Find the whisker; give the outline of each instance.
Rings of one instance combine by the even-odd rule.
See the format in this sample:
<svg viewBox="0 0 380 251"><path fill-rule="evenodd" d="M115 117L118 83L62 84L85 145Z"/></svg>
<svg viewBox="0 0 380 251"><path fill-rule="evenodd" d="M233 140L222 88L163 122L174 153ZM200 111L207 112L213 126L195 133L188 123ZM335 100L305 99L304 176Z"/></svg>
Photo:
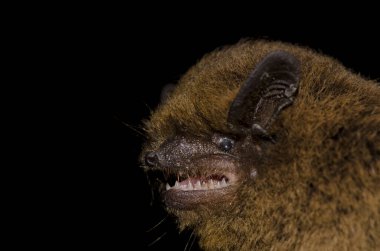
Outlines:
<svg viewBox="0 0 380 251"><path fill-rule="evenodd" d="M165 217L155 225L151 228L145 232L147 233L151 232L153 230L165 221L168 217L168 215Z"/></svg>
<svg viewBox="0 0 380 251"><path fill-rule="evenodd" d="M191 233L189 238L184 249L184 251L186 251L191 239L192 239L192 238L194 234L194 230L193 229L192 233ZM192 244L190 246L188 251L190 251L191 248L194 242L195 238L195 235L192 242Z"/></svg>
<svg viewBox="0 0 380 251"><path fill-rule="evenodd" d="M116 116L114 116L114 119L118 120L119 122L128 128L137 133L145 138L146 138L146 135L134 126L131 125L126 123Z"/></svg>
<svg viewBox="0 0 380 251"><path fill-rule="evenodd" d="M150 247L156 243L163 237L168 233L166 232L163 234L155 240L149 244L148 243L148 247Z"/></svg>
<svg viewBox="0 0 380 251"><path fill-rule="evenodd" d="M144 103L144 104L149 111L151 115L153 113L153 109L146 103Z"/></svg>
<svg viewBox="0 0 380 251"><path fill-rule="evenodd" d="M192 242L188 250L189 251L191 251L192 247L195 242L196 238L196 237L194 234Z"/></svg>
<svg viewBox="0 0 380 251"><path fill-rule="evenodd" d="M141 132L133 126L126 123L122 121L121 122L121 123L130 129L137 133L145 138L146 136L145 134Z"/></svg>

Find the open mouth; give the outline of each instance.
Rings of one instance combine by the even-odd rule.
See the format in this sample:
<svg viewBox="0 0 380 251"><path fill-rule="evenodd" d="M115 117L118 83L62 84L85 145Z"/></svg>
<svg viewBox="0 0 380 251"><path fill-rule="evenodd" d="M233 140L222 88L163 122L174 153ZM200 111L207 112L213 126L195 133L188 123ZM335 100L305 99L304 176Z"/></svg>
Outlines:
<svg viewBox="0 0 380 251"><path fill-rule="evenodd" d="M225 172L223 173L217 173L205 176L197 175L192 176L188 175L185 177L181 175L172 176L167 180L163 194L166 205L172 208L186 210L193 209L201 205L214 204L228 199L227 195L231 193L233 188L237 181L237 178L235 174L231 172Z"/></svg>
<svg viewBox="0 0 380 251"><path fill-rule="evenodd" d="M180 162L173 165L158 165L147 170L147 174L151 179L153 185L158 188L161 193L163 201L169 209L186 210L190 210L205 206L206 207L219 206L220 202L231 201L235 196L235 192L241 182L242 172L238 165L238 161L233 156L227 155L215 154L213 155L207 155L207 157L197 158L191 161L187 160L183 163Z"/></svg>
<svg viewBox="0 0 380 251"><path fill-rule="evenodd" d="M199 177L197 177L193 178L189 177L181 181L176 180L174 184L172 186L168 183L166 183L166 191L170 190L185 191L205 191L210 190L221 189L227 187L231 185L231 176L233 179L233 175L231 174L227 176L223 174L219 175L212 175L205 178Z"/></svg>

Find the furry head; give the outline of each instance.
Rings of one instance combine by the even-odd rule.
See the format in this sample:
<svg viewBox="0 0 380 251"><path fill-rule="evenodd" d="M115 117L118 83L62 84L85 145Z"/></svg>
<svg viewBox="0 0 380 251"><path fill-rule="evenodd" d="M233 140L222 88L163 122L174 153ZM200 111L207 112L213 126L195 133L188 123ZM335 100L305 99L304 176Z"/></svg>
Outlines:
<svg viewBox="0 0 380 251"><path fill-rule="evenodd" d="M199 237L201 247L208 250L376 250L380 245L380 86L376 82L364 79L348 70L337 61L308 49L278 42L256 41L246 41L208 54L186 73L145 124L148 140L141 155L141 160L145 169L160 180L156 185L161 192L167 209L178 217L180 229L191 227Z"/></svg>

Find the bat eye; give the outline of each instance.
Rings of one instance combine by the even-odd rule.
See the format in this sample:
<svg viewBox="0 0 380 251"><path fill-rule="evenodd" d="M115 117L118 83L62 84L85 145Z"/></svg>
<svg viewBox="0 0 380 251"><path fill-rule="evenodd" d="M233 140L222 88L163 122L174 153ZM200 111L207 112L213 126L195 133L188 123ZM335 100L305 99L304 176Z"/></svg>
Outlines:
<svg viewBox="0 0 380 251"><path fill-rule="evenodd" d="M233 146L233 140L225 137L221 138L218 142L218 146L221 150L226 151L226 152L231 150Z"/></svg>

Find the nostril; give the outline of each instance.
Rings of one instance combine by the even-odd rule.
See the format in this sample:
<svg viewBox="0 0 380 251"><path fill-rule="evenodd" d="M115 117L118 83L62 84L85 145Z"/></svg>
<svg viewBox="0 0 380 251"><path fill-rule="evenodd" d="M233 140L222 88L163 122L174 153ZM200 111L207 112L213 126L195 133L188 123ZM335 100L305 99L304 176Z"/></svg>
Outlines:
<svg viewBox="0 0 380 251"><path fill-rule="evenodd" d="M145 162L147 166L151 167L155 166L158 162L158 157L156 153L154 152L150 152L145 155Z"/></svg>

